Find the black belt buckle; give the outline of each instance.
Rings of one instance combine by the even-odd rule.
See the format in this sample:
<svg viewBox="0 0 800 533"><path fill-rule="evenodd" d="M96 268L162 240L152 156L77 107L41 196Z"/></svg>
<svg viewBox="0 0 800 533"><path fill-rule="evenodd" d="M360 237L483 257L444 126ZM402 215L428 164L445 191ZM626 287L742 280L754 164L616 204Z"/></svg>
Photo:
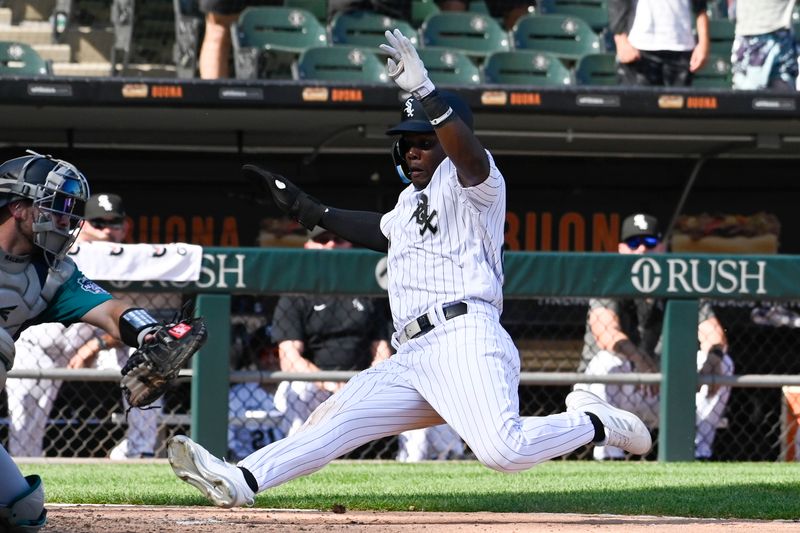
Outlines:
<svg viewBox="0 0 800 533"><path fill-rule="evenodd" d="M468 306L466 302L459 302L443 308L443 313L446 321L456 317L468 313Z"/></svg>
<svg viewBox="0 0 800 533"><path fill-rule="evenodd" d="M420 336L425 334L433 329L435 327L431 323L427 315L423 315L418 317L416 321L420 329L418 333L410 338L416 338Z"/></svg>

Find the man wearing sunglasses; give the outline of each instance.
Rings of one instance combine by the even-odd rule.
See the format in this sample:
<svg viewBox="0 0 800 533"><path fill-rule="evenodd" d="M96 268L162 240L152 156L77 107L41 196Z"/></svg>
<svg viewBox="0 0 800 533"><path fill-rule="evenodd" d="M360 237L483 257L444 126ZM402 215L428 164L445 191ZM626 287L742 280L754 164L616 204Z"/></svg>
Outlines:
<svg viewBox="0 0 800 533"><path fill-rule="evenodd" d="M587 374L598 375L659 372L662 347L662 334L665 300L643 298L626 300L590 299L582 366ZM723 329L708 302L701 302L699 312L697 367L701 374L733 375L733 362L727 353L727 340ZM710 459L716 430L729 399L730 388L717 385L703 385L696 393L697 427L695 442L695 458ZM652 428L658 425L658 388L630 385L580 384L574 388L590 391L616 406L635 412ZM656 217L646 213L634 213L623 220L618 248L620 253L637 255L666 252L666 247L661 237ZM596 459L622 459L625 453L619 447L595 447L593 454Z"/></svg>
<svg viewBox="0 0 800 533"><path fill-rule="evenodd" d="M317 295L282 295L277 302L272 321L272 340L278 346L280 369L286 372L318 372L322 370L363 370L391 356L389 342L389 321L382 308L370 298L321 294ZM279 385L275 395L275 407L282 412L281 428L283 435L291 435L297 432L316 408L345 384L338 382L284 381ZM304 248L310 250L343 250L352 248L352 243L321 227L309 231Z"/></svg>
<svg viewBox="0 0 800 533"><path fill-rule="evenodd" d="M66 368L122 369L132 350L103 330L86 323L78 323L66 328L57 322L30 327L22 333L17 343L16 368ZM47 422L61 386L62 381L25 379L9 381L7 388L11 423L9 430L9 453L21 457L37 457L45 455L43 445ZM84 243L97 242L123 243L129 227L121 197L114 193L92 194L86 203L81 230L72 248L73 252ZM128 427L126 438L111 450L109 458L120 459L153 457L157 436L158 411L154 409L145 410L133 409L128 414ZM127 300L131 294L121 294L120 297Z"/></svg>

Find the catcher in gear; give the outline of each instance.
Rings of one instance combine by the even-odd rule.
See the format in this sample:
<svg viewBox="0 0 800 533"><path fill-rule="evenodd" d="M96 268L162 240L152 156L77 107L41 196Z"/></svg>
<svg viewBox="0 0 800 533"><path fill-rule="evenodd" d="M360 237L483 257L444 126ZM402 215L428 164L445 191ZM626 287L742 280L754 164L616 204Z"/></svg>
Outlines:
<svg viewBox="0 0 800 533"><path fill-rule="evenodd" d="M128 366L123 386L128 389L132 404L141 406L158 396L180 367L200 346L205 338L205 327L201 319L184 320L172 325L162 325L145 311L115 298L84 275L66 254L81 230L85 204L90 195L87 179L72 163L29 151L28 154L0 164L0 273L3 289L0 293L0 306L7 312L0 315L0 390L4 389L8 371L13 367L15 356L14 341L24 329L35 324L57 322L67 325L79 322L86 322L102 329L131 347L140 348L140 353ZM0 531L36 531L46 524L43 482L38 475L23 476L4 448L0 448Z"/></svg>

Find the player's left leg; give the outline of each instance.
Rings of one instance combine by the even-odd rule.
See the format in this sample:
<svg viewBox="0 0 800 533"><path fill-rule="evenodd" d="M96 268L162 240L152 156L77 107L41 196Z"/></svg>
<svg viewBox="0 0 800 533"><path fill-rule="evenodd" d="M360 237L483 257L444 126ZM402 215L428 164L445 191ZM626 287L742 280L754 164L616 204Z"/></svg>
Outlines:
<svg viewBox="0 0 800 533"><path fill-rule="evenodd" d="M333 460L372 440L414 429L442 423L441 418L408 382L405 374L408 370L390 359L357 375L341 390L332 396L315 410L299 432L261 448L238 463L238 468L213 457L200 446L183 436L171 439L168 448L169 461L177 475L200 490L215 504L224 507L252 504L254 494L303 475L315 472ZM242 469L252 474L257 491L251 489Z"/></svg>
<svg viewBox="0 0 800 533"><path fill-rule="evenodd" d="M490 468L505 472L522 471L542 462L568 453L595 440L596 429L590 416L581 411L566 412L543 417L520 417L518 396L519 372L519 355L511 339L490 311L482 314L479 309L439 325L424 336L408 341L408 347L402 346L397 355L413 359L413 364L418 366L416 387L432 406L463 438L479 461ZM604 405L603 412L595 414L602 419L608 410ZM638 420L633 414L631 421Z"/></svg>

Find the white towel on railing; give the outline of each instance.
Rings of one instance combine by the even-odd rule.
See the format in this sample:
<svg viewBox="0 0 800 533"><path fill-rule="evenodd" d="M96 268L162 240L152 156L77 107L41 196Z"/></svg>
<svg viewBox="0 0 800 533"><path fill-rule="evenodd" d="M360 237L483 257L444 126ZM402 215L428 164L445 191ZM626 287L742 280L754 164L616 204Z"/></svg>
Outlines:
<svg viewBox="0 0 800 533"><path fill-rule="evenodd" d="M87 277L94 280L157 281L195 281L199 279L202 256L202 246L183 243L157 244L121 244L98 241L76 243L68 254Z"/></svg>

